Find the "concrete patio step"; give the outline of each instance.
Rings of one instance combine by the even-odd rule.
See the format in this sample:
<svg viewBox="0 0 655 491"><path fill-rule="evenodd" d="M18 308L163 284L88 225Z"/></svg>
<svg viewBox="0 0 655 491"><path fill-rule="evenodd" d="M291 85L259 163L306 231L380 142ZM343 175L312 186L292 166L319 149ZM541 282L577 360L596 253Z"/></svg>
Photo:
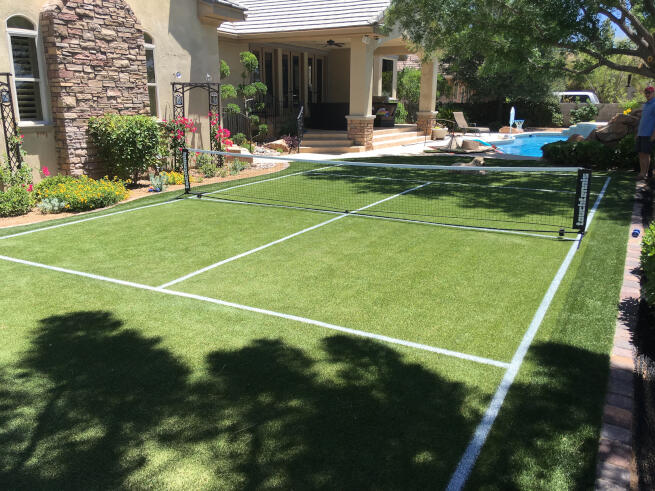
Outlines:
<svg viewBox="0 0 655 491"><path fill-rule="evenodd" d="M394 139L379 141L374 140L373 145L374 149L388 148L390 147L406 145L417 143L421 143L425 141L425 136L416 132L414 134L400 138L400 137Z"/></svg>
<svg viewBox="0 0 655 491"><path fill-rule="evenodd" d="M364 152L366 147L362 146L357 146L353 145L349 146L304 146L304 141L300 148L300 153L307 153L330 154L338 154L349 153Z"/></svg>

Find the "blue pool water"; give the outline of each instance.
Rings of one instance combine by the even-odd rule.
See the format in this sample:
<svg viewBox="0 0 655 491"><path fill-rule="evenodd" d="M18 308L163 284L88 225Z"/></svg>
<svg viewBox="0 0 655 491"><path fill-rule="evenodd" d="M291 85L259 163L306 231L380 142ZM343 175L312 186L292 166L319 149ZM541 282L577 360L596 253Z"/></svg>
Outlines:
<svg viewBox="0 0 655 491"><path fill-rule="evenodd" d="M563 134L550 133L550 134L517 135L514 141L507 144L495 143L502 152L507 154L536 157L542 157L541 147L546 144L549 143L566 140L567 136Z"/></svg>

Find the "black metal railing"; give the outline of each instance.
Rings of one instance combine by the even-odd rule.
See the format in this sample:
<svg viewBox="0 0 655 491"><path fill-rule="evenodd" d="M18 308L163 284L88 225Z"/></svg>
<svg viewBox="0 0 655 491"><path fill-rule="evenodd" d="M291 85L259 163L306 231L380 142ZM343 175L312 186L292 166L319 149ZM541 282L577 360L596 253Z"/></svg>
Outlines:
<svg viewBox="0 0 655 491"><path fill-rule="evenodd" d="M269 95L249 102L250 109L250 115L257 116L259 120L255 125L245 114L245 109L242 103L238 104L241 110L240 113L227 112L224 108L223 115L223 126L229 130L232 135L239 133L243 133L250 142L253 136L258 140L264 141L277 138L278 136L290 134L292 135L298 131L298 113L302 107L298 105L290 105L290 107L281 107L281 104ZM262 124L266 124L268 128L266 133L260 135L257 127Z"/></svg>
<svg viewBox="0 0 655 491"><path fill-rule="evenodd" d="M298 114L296 118L297 130L297 135L298 141L297 152L300 153L300 146L303 138L304 132L304 106L301 105Z"/></svg>

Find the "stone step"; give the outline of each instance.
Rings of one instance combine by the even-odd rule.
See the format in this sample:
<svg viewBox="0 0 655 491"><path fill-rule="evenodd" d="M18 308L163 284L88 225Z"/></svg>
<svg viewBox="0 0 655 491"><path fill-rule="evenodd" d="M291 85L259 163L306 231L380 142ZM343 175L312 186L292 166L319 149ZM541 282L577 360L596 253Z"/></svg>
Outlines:
<svg viewBox="0 0 655 491"><path fill-rule="evenodd" d="M417 128L415 124L404 124L402 125L397 125L392 128L374 128L374 135L385 134L383 135L391 134L395 134L407 132L416 132Z"/></svg>
<svg viewBox="0 0 655 491"><path fill-rule="evenodd" d="M349 146L353 145L353 140L345 139L324 139L304 138L301 142L301 146L309 146L316 147L320 146L325 147L340 147Z"/></svg>
<svg viewBox="0 0 655 491"><path fill-rule="evenodd" d="M379 142L373 142L374 149L388 148L390 147L406 145L417 143L422 143L425 141L425 137L423 135L419 136L412 136L404 138L398 138L394 140L385 141ZM428 140L428 142L432 140Z"/></svg>
<svg viewBox="0 0 655 491"><path fill-rule="evenodd" d="M405 132L395 133L386 133L382 134L374 133L373 140L373 144L396 140L405 139L412 137L422 136L421 132L414 131L410 132L406 130Z"/></svg>
<svg viewBox="0 0 655 491"><path fill-rule="evenodd" d="M353 145L351 146L335 147L313 146L300 146L300 153L306 153L329 154L339 154L348 153L365 152L365 146L357 146Z"/></svg>
<svg viewBox="0 0 655 491"><path fill-rule="evenodd" d="M304 133L303 140L321 140L325 139L330 140L348 140L347 132L343 131L331 131L327 130L323 131L317 130L311 130Z"/></svg>

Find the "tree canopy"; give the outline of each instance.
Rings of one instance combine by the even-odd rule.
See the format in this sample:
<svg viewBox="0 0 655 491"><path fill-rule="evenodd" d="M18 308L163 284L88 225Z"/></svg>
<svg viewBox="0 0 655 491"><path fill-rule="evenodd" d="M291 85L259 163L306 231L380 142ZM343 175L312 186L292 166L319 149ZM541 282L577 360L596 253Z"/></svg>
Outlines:
<svg viewBox="0 0 655 491"><path fill-rule="evenodd" d="M385 21L387 26L397 25L410 41L427 53L439 51L460 60L480 58L491 68L501 65L510 73L513 67L529 67L528 72L562 70L566 69L566 56L572 54L583 54L571 68L578 73L588 73L602 66L655 79L655 0L538 0L393 0ZM626 37L614 36L615 30L623 33Z"/></svg>

